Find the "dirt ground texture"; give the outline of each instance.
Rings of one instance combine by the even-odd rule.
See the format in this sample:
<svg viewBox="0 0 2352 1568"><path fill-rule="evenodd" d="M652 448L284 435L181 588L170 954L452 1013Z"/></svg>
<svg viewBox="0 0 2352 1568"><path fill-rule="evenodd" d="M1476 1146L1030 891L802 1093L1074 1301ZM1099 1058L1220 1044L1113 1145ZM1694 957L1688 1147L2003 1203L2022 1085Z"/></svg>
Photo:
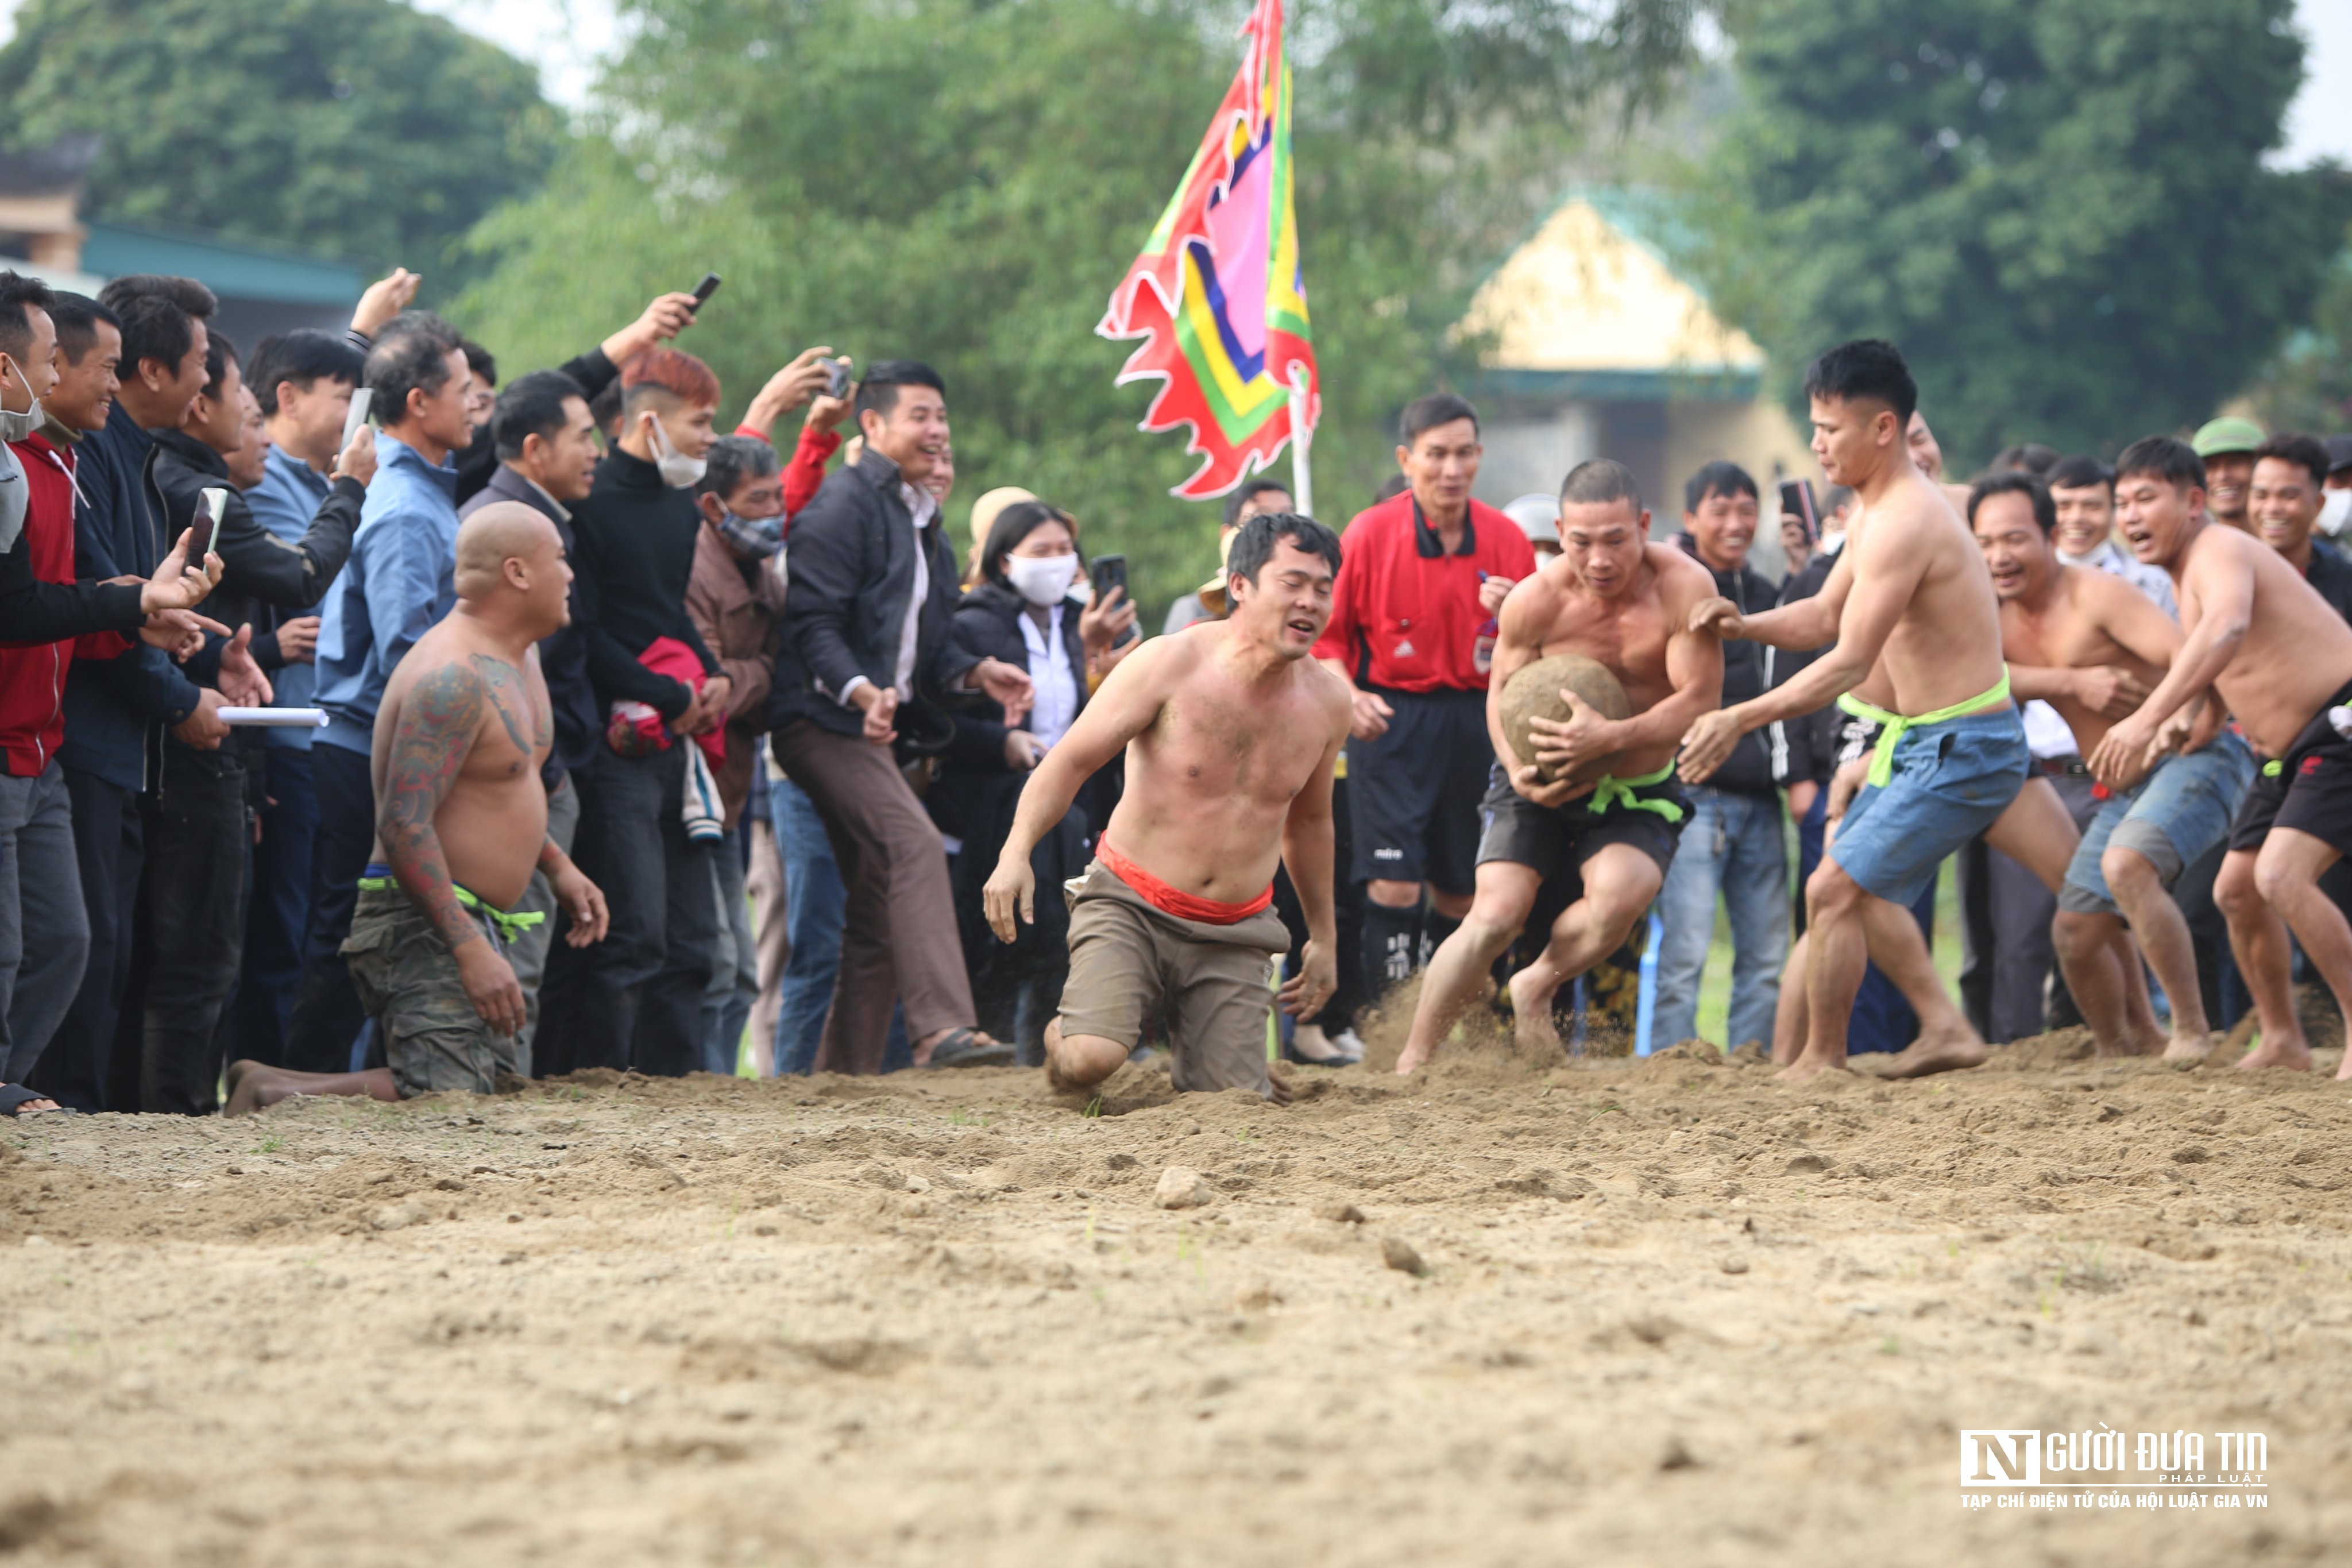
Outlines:
<svg viewBox="0 0 2352 1568"><path fill-rule="evenodd" d="M247 1121L100 1117L0 1125L0 1560L28 1564L1092 1564L2218 1563L2339 1562L2352 1533L2352 1089L2311 1076L2095 1061L2078 1034L2022 1043L1979 1071L1912 1084L1847 1076L1790 1089L1759 1064L1686 1046L1643 1061L1528 1063L1495 1049L1458 1051L1416 1082L1370 1066L1298 1074L1298 1104L1172 1095L1164 1075L1126 1068L1091 1109L1013 1069L842 1079L654 1081L599 1073L488 1099L290 1102ZM2095 1429L2265 1432L2272 1500L2260 1512L1962 1510L1959 1428ZM1201 1207L1156 1205L1168 1167L1201 1173Z"/></svg>

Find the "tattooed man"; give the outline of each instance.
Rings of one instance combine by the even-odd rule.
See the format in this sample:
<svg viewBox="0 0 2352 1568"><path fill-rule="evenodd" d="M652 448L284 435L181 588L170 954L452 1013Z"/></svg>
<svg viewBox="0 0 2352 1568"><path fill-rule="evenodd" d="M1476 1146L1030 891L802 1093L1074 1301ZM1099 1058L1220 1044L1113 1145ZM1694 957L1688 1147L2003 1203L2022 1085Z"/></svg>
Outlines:
<svg viewBox="0 0 2352 1568"><path fill-rule="evenodd" d="M504 951L519 925L544 917L507 913L523 896L534 868L544 869L570 923L566 941L581 947L603 939L608 920L604 896L546 837L547 804L539 769L552 744L551 711L533 645L567 623L570 573L555 527L530 507L501 502L467 518L457 537L456 608L412 647L393 673L374 725L373 756L378 835L343 953L384 1047L388 1067L353 1074L297 1074L243 1060L231 1067L230 1114L243 1113L296 1093L363 1094L388 1100L441 1089L488 1093L515 1065L513 1038L525 1016L523 994Z"/></svg>

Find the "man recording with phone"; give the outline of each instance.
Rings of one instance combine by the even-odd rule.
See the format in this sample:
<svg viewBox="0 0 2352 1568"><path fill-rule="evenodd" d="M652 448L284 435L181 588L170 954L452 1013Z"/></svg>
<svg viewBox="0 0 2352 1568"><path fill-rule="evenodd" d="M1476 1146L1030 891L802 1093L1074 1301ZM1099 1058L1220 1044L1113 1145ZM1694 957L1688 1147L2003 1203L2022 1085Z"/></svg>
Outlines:
<svg viewBox="0 0 2352 1568"><path fill-rule="evenodd" d="M263 754L260 734L247 731L208 744L173 735L163 749L162 784L152 802L139 923L146 961L136 970L125 1005L142 1009L141 1106L144 1110L206 1114L214 1109L220 1062L215 1029L242 967L247 864ZM194 528L226 564L211 613L235 631L232 639L189 662L190 672L235 707L267 705L272 694L266 672L286 663L274 632L257 632L271 610L299 611L317 602L347 560L374 463L372 434L362 432L339 459L340 473L300 538L289 544L263 527L230 478L229 459L245 447L254 405L234 343L217 331L206 342L206 383L176 429L157 432L150 474L163 502L167 531Z"/></svg>
<svg viewBox="0 0 2352 1568"><path fill-rule="evenodd" d="M902 997L916 1066L1003 1065L1013 1053L979 1031L938 832L900 771L891 747L903 732L917 742L921 720L950 728L929 703L954 689L980 689L1003 705L1008 724L1026 715L1034 693L1026 671L961 650L949 635L960 572L930 488L950 442L943 380L922 363L892 360L869 368L855 402L865 448L857 463L832 475L793 526L784 633L770 708L774 758L823 816L849 892L838 977L815 1065L818 1071L879 1072L894 1003Z"/></svg>
<svg viewBox="0 0 2352 1568"><path fill-rule="evenodd" d="M706 289L663 293L649 301L638 317L592 348L557 368L579 385L584 397L593 401L618 380L621 367L640 353L672 340L695 322L697 310L717 288L716 275L706 275ZM398 314L416 292L421 278L402 268L370 288L355 312L344 340L363 355L414 317ZM454 449L457 480L454 504L462 505L488 485L499 466L488 412L467 417L473 439ZM380 408L373 411L380 422L389 422L391 411ZM470 384L475 373L469 360L465 378Z"/></svg>

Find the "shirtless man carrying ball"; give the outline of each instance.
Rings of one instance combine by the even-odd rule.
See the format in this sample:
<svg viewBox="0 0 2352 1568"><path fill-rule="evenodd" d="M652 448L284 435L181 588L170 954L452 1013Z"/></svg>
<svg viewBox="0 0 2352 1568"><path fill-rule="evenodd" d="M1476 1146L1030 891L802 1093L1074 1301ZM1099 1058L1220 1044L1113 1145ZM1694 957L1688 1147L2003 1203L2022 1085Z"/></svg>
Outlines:
<svg viewBox="0 0 2352 1568"><path fill-rule="evenodd" d="M1285 1011L1311 1017L1337 985L1331 778L1352 715L1352 689L1309 657L1329 617L1341 551L1336 536L1313 520L1283 512L1253 517L1233 540L1225 579L1230 616L1146 643L1118 667L1026 782L998 865L982 891L986 919L1000 940L1013 941L1016 920L1034 921L1034 846L1064 816L1084 780L1126 748L1126 787L1087 871L1071 889L1070 964L1060 1016L1045 1032L1046 1079L1058 1091L1086 1091L1124 1064L1153 1013L1167 1017L1177 1090L1244 1089L1282 1100L1287 1090L1268 1070L1269 965L1290 943L1272 904L1272 876L1279 860L1297 889L1309 932L1300 972L1279 993Z"/></svg>
<svg viewBox="0 0 2352 1568"><path fill-rule="evenodd" d="M1548 879L1573 878L1579 894L1555 922L1543 954L1512 978L1510 988L1519 1040L1529 1048L1559 1050L1551 1002L1559 988L1616 951L1661 889L1688 807L1673 782L1675 749L1690 722L1719 703L1723 672L1720 641L1687 623L1715 592L1712 574L1678 548L1647 541L1648 518L1631 472L1602 458L1579 465L1565 479L1559 514L1560 555L1514 588L1502 607L1488 696L1488 728L1497 760L1487 798L1472 912L1431 959L1398 1073L1408 1074L1428 1062L1485 986L1490 966L1524 928ZM1581 654L1605 666L1622 685L1633 715L1613 722L1564 691L1571 710L1565 722L1532 719L1538 756L1517 757L1501 724L1503 693L1513 673L1553 654ZM1580 785L1563 776L1543 784L1538 763L1562 773L1600 757L1613 757L1612 775Z"/></svg>
<svg viewBox="0 0 2352 1568"><path fill-rule="evenodd" d="M243 1114L296 1094L363 1095L388 1101L438 1090L492 1092L499 1074L515 1069L514 1036L525 1018L523 992L504 952L517 927L541 917L509 915L541 868L572 925L566 939L576 948L603 939L609 918L603 894L546 836L547 802L539 770L552 744L552 716L534 644L568 623L570 572L555 526L530 506L499 502L467 518L457 537L456 608L408 650L391 678L374 726L373 755L379 835L344 950L360 993L384 1041L389 1067L354 1074L302 1074L244 1060L231 1066L227 1115Z"/></svg>

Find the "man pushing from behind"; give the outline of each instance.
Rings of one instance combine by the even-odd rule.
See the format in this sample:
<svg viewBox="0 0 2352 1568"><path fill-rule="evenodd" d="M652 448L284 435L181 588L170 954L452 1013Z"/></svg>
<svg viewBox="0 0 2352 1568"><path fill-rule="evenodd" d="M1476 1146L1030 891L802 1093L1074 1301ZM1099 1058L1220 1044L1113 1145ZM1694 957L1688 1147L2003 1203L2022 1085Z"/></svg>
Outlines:
<svg viewBox="0 0 2352 1568"><path fill-rule="evenodd" d="M2352 738L2336 722L2352 700L2352 631L2285 557L2247 532L2217 522L2206 508L2206 468L2192 448L2170 437L2150 437L2127 447L2116 461L2119 518L2137 558L2167 570L2176 586L2185 639L2160 683L2138 710L2112 727L2088 760L2095 774L2114 790L2131 790L2195 720L2198 700L2217 690L2252 744L2268 758L2239 807L2214 895L2230 921L2232 948L2259 1014L2263 1043L2236 1065L2308 1070L2312 1056L2293 1000L2289 929L2343 1009L2352 1012L2352 926L2317 883L2352 847ZM2336 1076L2352 1079L2352 1051Z"/></svg>
<svg viewBox="0 0 2352 1568"><path fill-rule="evenodd" d="M1331 777L1353 711L1350 687L1308 657L1329 617L1341 548L1328 528L1294 513L1253 517L1233 541L1225 582L1231 615L1148 643L1118 667L1025 784L997 868L983 889L985 916L1000 940L1013 941L1016 919L1034 921L1033 847L1066 814L1083 782L1126 747L1126 787L1086 876L1071 885L1070 964L1060 1016L1045 1032L1047 1082L1059 1091L1085 1090L1108 1078L1129 1056L1150 1015L1165 1012L1179 1091L1240 1088L1286 1100L1266 1066L1270 962L1290 944L1272 905L1272 872L1282 862L1298 891L1309 932L1300 973L1280 993L1286 1011L1311 1017L1336 988Z"/></svg>
<svg viewBox="0 0 2352 1568"><path fill-rule="evenodd" d="M532 507L505 501L480 509L462 523L456 543L456 607L410 648L392 675L374 724L373 759L379 835L342 952L384 1043L389 1067L354 1074L293 1073L245 1060L231 1066L228 1114L242 1114L295 1094L366 1095L387 1101L440 1089L491 1093L498 1075L515 1068L514 1036L525 1019L524 996L504 951L521 918L506 913L523 898L534 868L543 869L572 925L566 940L579 947L603 939L609 919L603 894L547 837L547 802L540 770L552 744L552 713L534 645L568 623L570 572L555 526Z"/></svg>

